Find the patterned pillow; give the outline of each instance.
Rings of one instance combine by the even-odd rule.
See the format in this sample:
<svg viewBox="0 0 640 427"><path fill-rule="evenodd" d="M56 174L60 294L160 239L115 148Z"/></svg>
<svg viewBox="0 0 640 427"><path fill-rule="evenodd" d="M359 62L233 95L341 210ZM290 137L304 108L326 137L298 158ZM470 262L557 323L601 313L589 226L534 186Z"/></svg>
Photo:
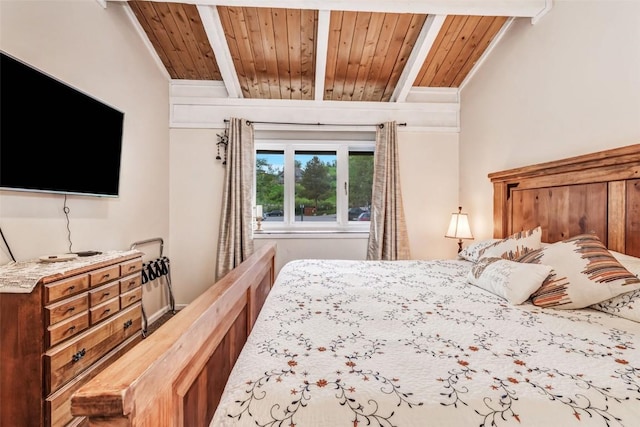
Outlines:
<svg viewBox="0 0 640 427"><path fill-rule="evenodd" d="M634 321L640 322L640 290L636 290L630 292L624 293L615 297L590 306L591 308L608 313ZM634 257L616 252L609 251L624 267L637 277L640 277L640 258Z"/></svg>
<svg viewBox="0 0 640 427"><path fill-rule="evenodd" d="M488 247L500 241L499 239L487 239L489 240L484 240L471 244L458 253L458 257L461 259L467 260L475 263L479 260L481 253Z"/></svg>
<svg viewBox="0 0 640 427"><path fill-rule="evenodd" d="M640 258L613 251L608 251L628 270L637 277L640 277Z"/></svg>
<svg viewBox="0 0 640 427"><path fill-rule="evenodd" d="M497 257L484 257L477 262L468 273L467 280L472 284L488 291L505 299L510 303L516 305L521 304L528 299L533 292L540 288L543 282L552 271L552 267L545 265L529 264L521 263Z"/></svg>
<svg viewBox="0 0 640 427"><path fill-rule="evenodd" d="M533 229L522 231L514 234L504 239L500 240L484 249L480 253L480 258L485 257L499 257L511 260L514 260L531 251L536 250L541 248L541 242L542 228L539 226Z"/></svg>
<svg viewBox="0 0 640 427"><path fill-rule="evenodd" d="M529 253L518 259L519 262L549 265L553 267L553 271L538 290L531 296L533 304L542 307L562 309L570 309L583 308L640 288L640 279L634 276L617 261L595 235L584 234L576 236Z"/></svg>

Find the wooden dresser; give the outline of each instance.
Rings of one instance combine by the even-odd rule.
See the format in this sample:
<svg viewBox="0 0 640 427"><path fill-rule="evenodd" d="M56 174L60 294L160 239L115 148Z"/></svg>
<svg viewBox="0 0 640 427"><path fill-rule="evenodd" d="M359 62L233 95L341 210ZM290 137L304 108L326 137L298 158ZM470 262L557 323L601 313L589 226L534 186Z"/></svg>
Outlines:
<svg viewBox="0 0 640 427"><path fill-rule="evenodd" d="M59 267L64 270L40 278L30 293L0 293L0 427L55 426L76 426L85 423L83 418L73 418L70 412L70 400L72 393L136 344L141 338L142 315L141 310L142 289L141 284L142 253L135 251L109 253L83 259L76 269L73 264ZM32 263L24 268L37 266Z"/></svg>

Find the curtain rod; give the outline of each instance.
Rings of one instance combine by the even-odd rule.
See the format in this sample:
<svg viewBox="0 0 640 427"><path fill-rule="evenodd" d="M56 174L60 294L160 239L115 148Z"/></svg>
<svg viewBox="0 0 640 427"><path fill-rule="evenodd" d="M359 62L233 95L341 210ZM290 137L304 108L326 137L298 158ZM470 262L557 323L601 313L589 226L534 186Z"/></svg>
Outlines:
<svg viewBox="0 0 640 427"><path fill-rule="evenodd" d="M377 124L355 124L333 123L319 123L321 122L313 123L287 122L261 121L257 121L245 120L250 124L265 124L288 125L300 125L323 126L349 126L378 127L383 128L384 124L383 123ZM406 126L406 123L398 123L397 126ZM225 124L231 121L228 119L224 119Z"/></svg>

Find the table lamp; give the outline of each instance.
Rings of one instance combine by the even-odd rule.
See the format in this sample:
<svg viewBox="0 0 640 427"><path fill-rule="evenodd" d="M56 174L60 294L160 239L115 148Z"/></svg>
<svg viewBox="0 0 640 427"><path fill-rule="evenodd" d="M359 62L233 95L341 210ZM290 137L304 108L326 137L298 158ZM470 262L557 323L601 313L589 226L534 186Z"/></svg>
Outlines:
<svg viewBox="0 0 640 427"><path fill-rule="evenodd" d="M445 235L446 238L457 238L459 247L458 253L462 251L462 239L473 239L468 220L468 216L466 213L462 213L462 207L459 207L457 213L452 213L450 223L447 231Z"/></svg>

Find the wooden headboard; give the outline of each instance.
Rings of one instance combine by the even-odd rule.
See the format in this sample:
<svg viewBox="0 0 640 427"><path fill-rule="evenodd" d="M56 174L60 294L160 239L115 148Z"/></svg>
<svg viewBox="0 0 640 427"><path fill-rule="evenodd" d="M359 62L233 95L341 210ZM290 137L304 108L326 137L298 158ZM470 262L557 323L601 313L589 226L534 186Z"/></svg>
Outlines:
<svg viewBox="0 0 640 427"><path fill-rule="evenodd" d="M542 242L553 243L581 233L594 233L612 250L640 257L640 143L618 148L560 160L488 174L494 188L494 237L503 238L515 232L541 226L543 231Z"/></svg>

